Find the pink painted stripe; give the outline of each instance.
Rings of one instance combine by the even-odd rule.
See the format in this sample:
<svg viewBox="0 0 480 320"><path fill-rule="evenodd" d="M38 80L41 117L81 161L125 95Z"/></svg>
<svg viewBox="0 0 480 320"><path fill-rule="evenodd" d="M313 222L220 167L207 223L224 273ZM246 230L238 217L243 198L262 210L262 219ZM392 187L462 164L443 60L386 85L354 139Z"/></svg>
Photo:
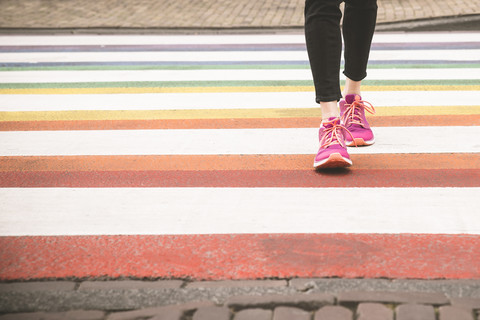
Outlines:
<svg viewBox="0 0 480 320"><path fill-rule="evenodd" d="M428 279L440 278L453 279L480 279L480 235L372 234L258 234L228 235L119 236L0 237L0 280L63 278L131 277L138 278L189 278L203 280L309 277L377 278L405 278Z"/></svg>

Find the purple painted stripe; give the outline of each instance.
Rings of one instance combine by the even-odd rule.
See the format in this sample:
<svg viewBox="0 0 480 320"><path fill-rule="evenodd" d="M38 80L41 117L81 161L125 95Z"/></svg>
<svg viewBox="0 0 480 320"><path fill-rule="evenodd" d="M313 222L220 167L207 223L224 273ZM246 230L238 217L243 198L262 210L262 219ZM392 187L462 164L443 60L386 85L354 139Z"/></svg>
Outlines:
<svg viewBox="0 0 480 320"><path fill-rule="evenodd" d="M302 51L306 50L305 44L290 44L196 44L195 45L187 44L174 45L168 44L136 45L52 45L30 46L0 46L0 52L123 52L168 51L287 51ZM480 42L458 42L454 43L446 42L440 42L436 43L372 43L372 50L430 50L453 49L480 49Z"/></svg>
<svg viewBox="0 0 480 320"><path fill-rule="evenodd" d="M307 60L297 60L293 61L133 61L89 62L53 62L31 63L26 62L22 63L5 63L0 62L0 68L42 67L55 67L86 66L98 67L107 66L144 66L148 67L161 66L215 66L222 65L235 66L262 65L266 66L275 65L289 65L308 66L309 64ZM480 64L480 60L470 60L466 61L454 60L390 60L386 61L382 60L370 60L368 65L407 65L418 64L422 65L427 64L446 64L455 65L476 64Z"/></svg>

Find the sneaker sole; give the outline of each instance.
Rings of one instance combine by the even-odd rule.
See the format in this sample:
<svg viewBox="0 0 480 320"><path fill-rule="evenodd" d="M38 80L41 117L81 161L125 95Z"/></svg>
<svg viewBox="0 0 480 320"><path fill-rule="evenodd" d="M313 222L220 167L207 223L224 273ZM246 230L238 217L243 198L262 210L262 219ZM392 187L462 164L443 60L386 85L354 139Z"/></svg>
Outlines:
<svg viewBox="0 0 480 320"><path fill-rule="evenodd" d="M314 168L318 169L327 168L334 168L347 167L352 165L352 161L349 159L344 157L339 153L333 153L331 154L330 154L329 158L323 160L319 162L315 162L314 164Z"/></svg>
<svg viewBox="0 0 480 320"><path fill-rule="evenodd" d="M365 141L363 138L355 138L354 141L346 141L346 145L349 147L362 146L369 146L375 143L375 139Z"/></svg>

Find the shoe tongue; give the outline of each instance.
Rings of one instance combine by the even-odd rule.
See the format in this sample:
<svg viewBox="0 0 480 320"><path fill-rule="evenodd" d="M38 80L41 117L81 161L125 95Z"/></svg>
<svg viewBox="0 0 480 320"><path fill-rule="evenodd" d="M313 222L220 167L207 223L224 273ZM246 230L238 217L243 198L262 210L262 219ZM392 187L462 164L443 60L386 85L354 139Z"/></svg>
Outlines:
<svg viewBox="0 0 480 320"><path fill-rule="evenodd" d="M361 96L360 95L352 94L348 94L345 96L345 100L347 104L350 104L354 102L355 101L355 97L359 96L358 97L358 100L361 100Z"/></svg>
<svg viewBox="0 0 480 320"><path fill-rule="evenodd" d="M325 128L328 128L332 127L332 126L340 123L340 118L335 117L331 117L327 119L329 120L323 120L321 125Z"/></svg>

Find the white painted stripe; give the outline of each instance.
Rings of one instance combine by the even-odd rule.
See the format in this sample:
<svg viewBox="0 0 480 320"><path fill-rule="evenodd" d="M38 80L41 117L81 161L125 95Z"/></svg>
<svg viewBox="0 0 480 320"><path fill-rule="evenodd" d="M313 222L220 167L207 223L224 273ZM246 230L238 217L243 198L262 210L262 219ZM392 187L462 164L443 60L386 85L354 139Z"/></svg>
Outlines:
<svg viewBox="0 0 480 320"><path fill-rule="evenodd" d="M231 93L171 93L149 94L83 94L73 95L67 94L63 95L9 94L0 95L0 111L50 111L73 110L169 110L180 109L184 110L191 109L232 109L237 108L242 109L265 108L319 108L314 100L315 92L233 92ZM480 106L480 91L368 91L363 94L365 100L370 101L374 106L385 107L418 106L446 106L455 105Z"/></svg>
<svg viewBox="0 0 480 320"><path fill-rule="evenodd" d="M480 32L392 32L376 32L373 37L373 42L382 43L423 43L446 42L454 43L459 42L476 42L480 41Z"/></svg>
<svg viewBox="0 0 480 320"><path fill-rule="evenodd" d="M207 51L203 52L189 51L179 51L177 52L40 52L0 53L0 62L7 63L19 63L62 62L110 62L114 61L121 62L161 61L165 62L178 61L192 62L207 61L217 61L221 62L232 61L308 61L307 51ZM446 60L461 61L478 60L480 56L480 50L476 49L460 50L372 50L370 54L370 60L379 60L383 61L396 60Z"/></svg>
<svg viewBox="0 0 480 320"><path fill-rule="evenodd" d="M395 233L460 234L480 234L480 220L478 216L478 200L480 188L280 188L55 188L2 188L0 192L2 207L0 214L0 236L101 235L128 234L132 235L199 234L291 233ZM356 199L366 199L353 204L345 200L347 195L353 192Z"/></svg>
<svg viewBox="0 0 480 320"><path fill-rule="evenodd" d="M6 35L0 36L0 43L3 45L13 46L26 45L143 45L166 44L264 44L287 43L305 43L303 31L291 34L285 35L274 34L246 35L135 35L24 35ZM427 43L432 42L476 42L480 41L480 32L446 32L418 33L414 32L402 33L377 32L374 36L373 42L393 43L400 42Z"/></svg>
<svg viewBox="0 0 480 320"><path fill-rule="evenodd" d="M159 155L178 154L182 155L207 154L315 154L318 147L318 128L276 128L274 129L189 129L167 130L97 130L75 131L8 131L0 132L0 156L82 155ZM450 126L446 127L375 127L376 143L369 148L350 148L349 153L354 154L407 153L465 153L480 152L480 145L475 137L480 136L480 127L473 126L461 127Z"/></svg>
<svg viewBox="0 0 480 320"><path fill-rule="evenodd" d="M235 35L136 35L70 35L66 36L58 35L53 36L43 35L31 35L25 36L17 35L5 36L0 36L0 44L9 46L44 45L172 45L223 44L265 44L288 43L294 44L305 43L305 37L301 32L294 34L274 34L270 35L266 34L246 35L237 34ZM454 42L456 38L452 36Z"/></svg>
<svg viewBox="0 0 480 320"><path fill-rule="evenodd" d="M292 80L312 80L311 70L305 69L279 69L273 70L257 69L241 70L117 70L101 71L97 70L81 71L18 71L4 72L0 78L0 83L49 83L56 82L60 83L71 82L81 83L86 82L159 81L246 81L250 80L257 81ZM480 69L458 69L454 68L442 69L405 69L372 69L368 71L368 80L375 80L479 80L480 85ZM341 79L345 80L345 76L341 74Z"/></svg>

